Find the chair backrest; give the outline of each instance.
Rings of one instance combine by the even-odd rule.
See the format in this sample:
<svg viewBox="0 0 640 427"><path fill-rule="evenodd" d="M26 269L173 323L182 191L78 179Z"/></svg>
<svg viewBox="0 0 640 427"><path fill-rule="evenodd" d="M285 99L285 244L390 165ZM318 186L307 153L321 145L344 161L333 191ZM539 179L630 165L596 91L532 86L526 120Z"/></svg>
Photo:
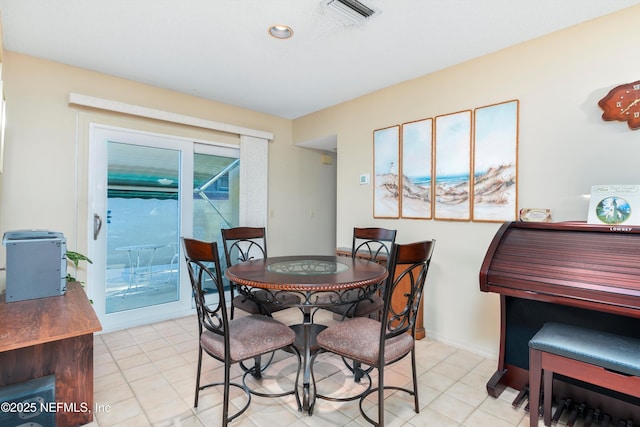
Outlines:
<svg viewBox="0 0 640 427"><path fill-rule="evenodd" d="M236 227L228 229L221 229L222 239L224 248L227 268L239 262L243 262L253 259L267 258L266 233L264 227Z"/></svg>
<svg viewBox="0 0 640 427"><path fill-rule="evenodd" d="M352 257L359 256L374 261L388 261L392 247L395 242L397 231L383 228L361 228L355 227L353 232L352 253Z"/></svg>
<svg viewBox="0 0 640 427"><path fill-rule="evenodd" d="M404 333L409 332L415 337L415 328L426 279L435 244L435 240L424 241L406 244L394 244L390 258L387 266L389 274L384 287L384 302L383 317L385 326L381 335L381 347L385 340Z"/></svg>
<svg viewBox="0 0 640 427"><path fill-rule="evenodd" d="M183 247L199 321L199 330L201 335L204 327L214 333L225 336L225 341L228 346L228 338L225 333L228 329L228 320L226 303L224 293L224 286L222 281L217 242L207 242L186 238L182 238ZM206 280L208 287L210 281L217 291L218 300L205 301L205 295L203 289L203 285Z"/></svg>

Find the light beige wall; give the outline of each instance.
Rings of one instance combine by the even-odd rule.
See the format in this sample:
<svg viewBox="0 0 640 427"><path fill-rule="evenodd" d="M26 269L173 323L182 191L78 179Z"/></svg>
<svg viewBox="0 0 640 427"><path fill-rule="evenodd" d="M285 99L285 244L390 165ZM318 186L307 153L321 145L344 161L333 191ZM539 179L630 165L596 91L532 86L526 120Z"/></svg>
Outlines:
<svg viewBox="0 0 640 427"><path fill-rule="evenodd" d="M12 52L5 51L3 57L3 76L7 107L6 140L0 204L0 232L21 229L46 229L64 232L69 249L84 251L87 246L87 144L86 123L94 120L122 126L134 126L161 133L186 134L190 137L230 143L238 140L230 135L69 106L69 93L73 92L274 133L274 140L269 145L269 204L268 233L270 254L276 255L305 252L330 253L335 246L335 165L322 165L320 153L292 146L292 121L141 84ZM5 261L4 248L0 248L0 257L2 266ZM0 290L4 288L4 276L0 281Z"/></svg>
<svg viewBox="0 0 640 427"><path fill-rule="evenodd" d="M497 295L480 293L478 283L478 274L486 249L500 224L425 220L377 220L372 218L372 187L359 185L358 178L361 173L372 173L372 130L383 127L514 99L520 99L519 162L519 207L552 208L554 220L586 220L588 203L581 195L588 193L592 184L639 184L640 131L630 131L624 123L603 122L597 101L616 85L639 80L640 56L635 54L640 36L640 5L627 10L380 91L294 121L294 142L302 142L333 134L338 134L337 244L349 246L353 225L398 228L398 242L435 238L437 242L425 298L425 320L428 336L489 355L497 355L499 332L499 303Z"/></svg>

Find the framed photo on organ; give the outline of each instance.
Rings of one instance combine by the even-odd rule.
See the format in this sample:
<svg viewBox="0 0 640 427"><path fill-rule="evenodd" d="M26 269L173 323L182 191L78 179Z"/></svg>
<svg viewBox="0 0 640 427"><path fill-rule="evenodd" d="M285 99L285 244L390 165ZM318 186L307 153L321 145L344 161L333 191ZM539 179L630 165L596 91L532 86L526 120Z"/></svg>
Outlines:
<svg viewBox="0 0 640 427"><path fill-rule="evenodd" d="M592 185L591 190L587 223L592 224L603 224L613 226L623 225L626 226L634 225L635 226L640 225L640 185Z"/></svg>

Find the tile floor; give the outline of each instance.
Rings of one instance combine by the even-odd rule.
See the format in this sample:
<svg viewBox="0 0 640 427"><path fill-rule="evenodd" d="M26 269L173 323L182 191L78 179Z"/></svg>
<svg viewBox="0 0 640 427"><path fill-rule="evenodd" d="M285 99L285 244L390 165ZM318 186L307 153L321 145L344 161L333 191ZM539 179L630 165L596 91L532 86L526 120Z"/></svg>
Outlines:
<svg viewBox="0 0 640 427"><path fill-rule="evenodd" d="M95 336L94 384L96 412L92 427L129 426L133 427L156 426L220 426L222 397L216 387L201 391L199 408L193 408L197 352L197 325L195 316L182 318ZM411 398L400 392L386 397L386 426L489 427L528 426L528 417L523 408L513 409L511 403L517 392L509 388L497 399L489 397L485 390L486 381L496 369L495 361L426 338L417 342L417 349L420 414L413 413ZM253 396L249 409L230 424L237 427L334 426L359 426L370 425L360 416L357 401L339 403L318 399L312 416L298 412L293 396L273 399ZM356 385L344 371L342 361L327 353L318 358L316 376L319 393L347 392ZM267 372L277 376L264 380L270 390L291 386L296 375L290 354L280 352ZM386 383L400 385L410 383L410 366L407 360L387 368ZM211 381L222 379L221 364L205 355L204 376ZM278 319L289 324L298 323L300 314L295 308L275 314ZM245 402L240 392L233 392L232 409ZM373 396L367 406L369 415L375 418ZM333 322L331 315L323 316L319 323Z"/></svg>

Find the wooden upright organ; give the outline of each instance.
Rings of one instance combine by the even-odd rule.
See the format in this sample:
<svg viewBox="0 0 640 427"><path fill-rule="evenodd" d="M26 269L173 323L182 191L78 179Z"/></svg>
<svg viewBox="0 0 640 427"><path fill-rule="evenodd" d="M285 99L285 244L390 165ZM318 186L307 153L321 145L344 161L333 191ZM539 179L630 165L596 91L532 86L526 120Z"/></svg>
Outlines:
<svg viewBox="0 0 640 427"><path fill-rule="evenodd" d="M489 247L480 270L480 291L499 293L501 305L500 346L497 370L486 385L489 395L496 397L508 386L521 391L520 397L526 394L528 382L528 342L546 322L558 322L576 325L612 333L640 338L640 227L595 225L578 222L551 223L507 222L499 229ZM640 403L637 399L566 378L559 378L554 385L554 400L581 402L586 406L601 408L621 418L632 418L640 422Z"/></svg>

